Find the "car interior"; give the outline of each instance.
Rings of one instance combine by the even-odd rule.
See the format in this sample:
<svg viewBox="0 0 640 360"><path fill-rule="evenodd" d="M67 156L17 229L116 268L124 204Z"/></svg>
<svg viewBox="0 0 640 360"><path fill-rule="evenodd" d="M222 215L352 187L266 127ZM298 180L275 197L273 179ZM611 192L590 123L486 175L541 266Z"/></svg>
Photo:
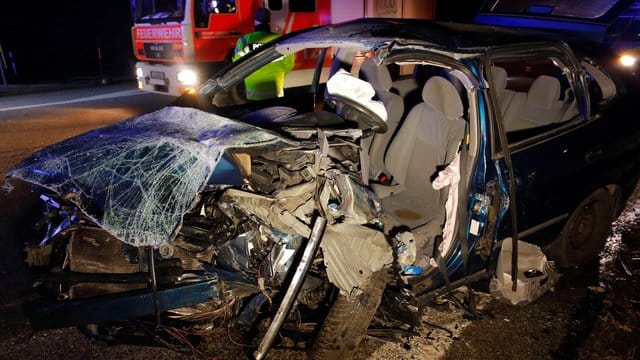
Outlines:
<svg viewBox="0 0 640 360"><path fill-rule="evenodd" d="M432 257L437 240L441 238L448 222L450 234L453 230L456 205L450 205L448 214L446 203L457 196L457 179L452 186L444 185L436 190L433 185L440 173L453 163L456 168L454 172L460 174L457 158L468 128L469 116L467 91L458 77L449 69L430 64L417 63L403 64L376 64L371 55L347 48L335 50L332 63L324 67L315 91L312 79L300 87L300 81L296 81L296 87L285 88L285 97L264 101L248 101L221 108L222 113L259 126L284 130L295 137L309 138L308 130L321 126L328 126L332 128L353 128L354 124L342 119L332 104L322 100L328 96L326 85L328 79L342 69L355 78L368 82L376 93L373 99L383 104L387 114L386 124L389 130L362 139L361 145L368 155L368 180L371 187L381 200L386 217L385 228L391 232L406 229L411 231L417 240L417 246L427 259Z"/></svg>
<svg viewBox="0 0 640 360"><path fill-rule="evenodd" d="M442 67L417 63L409 64L376 64L371 57L366 55L354 57L353 63L345 62L344 58L340 58L340 65L354 75L369 82L375 91L375 98L383 103L387 111L387 132L374 134L368 142L369 174L371 187L381 200L387 218L385 223L389 229L409 229L417 240L418 255L423 257L415 262L426 268L429 258L433 257L438 242L446 231L451 241L455 218L455 211L457 199L457 183L436 190L433 185L440 172L453 163L459 173L459 164L456 160L468 126L468 100L466 90L459 79L449 70ZM447 214L447 201L450 205Z"/></svg>
<svg viewBox="0 0 640 360"><path fill-rule="evenodd" d="M521 59L509 61L494 62L491 71L492 81L496 91L497 104L508 141L512 143L538 135L560 126L572 119L579 113L574 91L569 80L559 66L551 59L545 58L535 59L527 58L526 61Z"/></svg>

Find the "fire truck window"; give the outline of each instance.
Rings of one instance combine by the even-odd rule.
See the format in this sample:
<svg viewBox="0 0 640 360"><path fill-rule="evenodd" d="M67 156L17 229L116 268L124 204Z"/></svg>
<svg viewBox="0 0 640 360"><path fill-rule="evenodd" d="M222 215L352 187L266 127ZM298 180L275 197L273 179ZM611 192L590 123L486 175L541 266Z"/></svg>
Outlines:
<svg viewBox="0 0 640 360"><path fill-rule="evenodd" d="M236 0L196 0L194 8L194 18L197 28L207 28L209 25L209 14L229 14L236 13Z"/></svg>
<svg viewBox="0 0 640 360"><path fill-rule="evenodd" d="M315 0L299 0L295 1L290 1L289 4L289 8L290 12L314 12L316 11Z"/></svg>
<svg viewBox="0 0 640 360"><path fill-rule="evenodd" d="M156 19L180 19L184 17L184 0L157 0L153 1L143 0L139 0L134 3L136 15L136 21Z"/></svg>
<svg viewBox="0 0 640 360"><path fill-rule="evenodd" d="M268 3L268 7L270 10L277 11L282 10L283 6L283 4L282 0L269 0Z"/></svg>
<svg viewBox="0 0 640 360"><path fill-rule="evenodd" d="M236 7L235 0L208 0L208 9L209 13L218 14L223 14L236 13Z"/></svg>
<svg viewBox="0 0 640 360"><path fill-rule="evenodd" d="M209 24L209 14L207 10L208 4L208 0L196 0L194 8L194 18L197 28L207 28Z"/></svg>

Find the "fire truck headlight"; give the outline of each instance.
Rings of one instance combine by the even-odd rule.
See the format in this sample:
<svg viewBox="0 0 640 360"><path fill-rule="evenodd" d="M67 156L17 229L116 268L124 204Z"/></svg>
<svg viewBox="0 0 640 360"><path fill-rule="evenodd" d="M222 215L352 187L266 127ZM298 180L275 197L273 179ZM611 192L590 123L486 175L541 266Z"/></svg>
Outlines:
<svg viewBox="0 0 640 360"><path fill-rule="evenodd" d="M622 65L626 67L630 67L634 65L637 59L636 58L636 57L626 54L621 56L620 56L619 60Z"/></svg>
<svg viewBox="0 0 640 360"><path fill-rule="evenodd" d="M197 81L197 77L194 71L189 69L185 69L178 72L177 77L178 81L183 84L188 85L195 85Z"/></svg>
<svg viewBox="0 0 640 360"><path fill-rule="evenodd" d="M142 68L137 67L136 70L136 77L141 78L143 77L143 72Z"/></svg>

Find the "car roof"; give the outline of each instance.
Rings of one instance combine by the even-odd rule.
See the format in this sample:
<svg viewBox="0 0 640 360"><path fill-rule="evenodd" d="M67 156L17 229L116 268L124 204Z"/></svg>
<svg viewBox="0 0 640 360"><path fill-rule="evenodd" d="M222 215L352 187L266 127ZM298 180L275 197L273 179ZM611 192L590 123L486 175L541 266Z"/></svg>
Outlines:
<svg viewBox="0 0 640 360"><path fill-rule="evenodd" d="M483 55L491 48L509 45L540 43L555 43L566 42L573 46L578 44L582 55L598 53L595 49L602 49L581 38L572 39L568 36L556 33L538 30L463 23L445 22L421 19L365 18L345 22L304 29L281 36L262 48L265 60L271 61L276 58L271 51L279 55L288 55L305 49L316 48L342 47L368 51L388 48L389 52L382 51L377 54L382 60L397 47L406 50L414 46L419 49L429 48L435 52L446 52L453 56L470 57ZM252 56L247 56L221 70L218 77L203 84L200 91L204 93L210 93L217 87L227 88L241 75L235 65L251 60ZM585 41L590 45L584 46Z"/></svg>
<svg viewBox="0 0 640 360"><path fill-rule="evenodd" d="M308 47L355 46L374 49L392 42L403 44L416 44L435 48L446 51L461 53L483 53L490 48L503 45L545 41L555 41L568 40L558 34L535 30L527 30L485 25L445 22L431 20L413 19L368 18L308 29L282 37L278 42L279 51L289 53Z"/></svg>

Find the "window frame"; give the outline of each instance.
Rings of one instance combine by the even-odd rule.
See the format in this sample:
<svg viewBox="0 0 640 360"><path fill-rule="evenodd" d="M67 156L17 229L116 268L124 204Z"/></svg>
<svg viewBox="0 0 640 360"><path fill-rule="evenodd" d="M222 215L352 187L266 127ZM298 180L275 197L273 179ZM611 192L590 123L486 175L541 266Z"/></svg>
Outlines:
<svg viewBox="0 0 640 360"><path fill-rule="evenodd" d="M606 107L618 98L623 91L610 72L599 62L588 56L579 58L581 66L583 62L587 63L594 67L612 84L615 89L615 94L605 98L604 95L596 104L597 108L590 107L590 118L597 117L602 111ZM588 82L590 77L592 79L602 92L602 87L595 76L594 77L588 69L582 67L586 81ZM587 92L589 103L591 105L591 93L589 92L589 88L587 85Z"/></svg>
<svg viewBox="0 0 640 360"><path fill-rule="evenodd" d="M194 0L193 12L193 16L194 28L199 29L209 29L211 20L211 15L219 16L223 15L232 16L237 16L239 11L238 8L238 4L239 0L232 0L236 6L233 12L225 12L217 13L213 12L208 9L208 4L209 0ZM204 6L205 8L200 8Z"/></svg>
<svg viewBox="0 0 640 360"><path fill-rule="evenodd" d="M559 124L552 128L524 139L504 144L495 143L500 138L498 131L504 131L502 124L503 119L500 113L497 100L494 93L490 102L493 109L492 132L492 145L494 157L499 158L504 156L504 147L511 153L534 146L561 135L589 122L589 100L588 95L585 91L586 87L586 78L578 61L569 46L564 43L539 43L534 43L510 45L494 48L487 52L485 60L485 68L490 67L493 62L503 62L516 61L520 59L524 60L528 58L550 58L562 63L561 65L555 64L561 69L573 91L577 104L578 112L574 117ZM504 133L505 140L508 134ZM499 121L501 126L496 126ZM485 70L485 76L489 73Z"/></svg>

